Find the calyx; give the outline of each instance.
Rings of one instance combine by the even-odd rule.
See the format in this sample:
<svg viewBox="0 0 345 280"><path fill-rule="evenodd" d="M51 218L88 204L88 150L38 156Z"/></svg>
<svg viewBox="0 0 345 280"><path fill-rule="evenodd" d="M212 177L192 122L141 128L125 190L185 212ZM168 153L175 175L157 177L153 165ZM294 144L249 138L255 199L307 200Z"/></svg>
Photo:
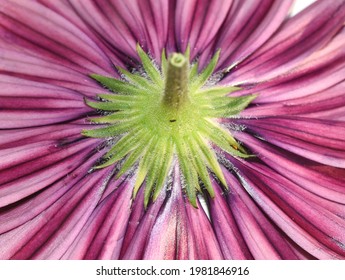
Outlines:
<svg viewBox="0 0 345 280"><path fill-rule="evenodd" d="M212 145L216 145L224 152L237 157L246 158L251 156L245 150L232 136L228 129L219 124L218 118L233 118L249 105L256 95L249 95L237 97L228 96L233 92L241 89L233 86L208 86L207 83L214 71L219 57L219 50L204 69L198 74L198 63L190 64L189 47L185 53L172 53L168 59L163 51L159 68L138 44L136 48L146 75L139 72L130 72L122 68L118 68L123 78L119 79L92 74L91 77L107 89L106 93L98 95L98 100L85 100L87 105L101 112L102 116L88 119L93 123L100 124L100 128L82 131L83 135L88 137L110 139L116 139L107 152L94 169L104 168L116 164L120 164L116 177L122 176L135 168L136 180L133 193L134 198L140 187L145 185L144 196L144 202L145 206L156 200L167 181L173 164L178 164L184 183L185 192L191 204L197 208L197 194L202 192L204 187L212 198L214 194L210 176L215 175L224 187L228 187Z"/></svg>

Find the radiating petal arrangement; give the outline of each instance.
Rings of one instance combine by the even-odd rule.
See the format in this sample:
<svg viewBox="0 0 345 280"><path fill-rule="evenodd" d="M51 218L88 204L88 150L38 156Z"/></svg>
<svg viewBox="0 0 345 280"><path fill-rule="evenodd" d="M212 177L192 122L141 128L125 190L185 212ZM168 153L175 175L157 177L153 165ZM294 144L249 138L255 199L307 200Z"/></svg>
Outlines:
<svg viewBox="0 0 345 280"><path fill-rule="evenodd" d="M0 259L345 259L345 0L318 0L296 15L290 16L294 1L254 0L206 0L110 0L104 1L0 0ZM186 107L179 117L192 128L186 134L174 129L167 138L159 124L156 136L150 119L166 114L153 112L149 120L142 113L165 94L169 79L167 61L176 53L188 59L188 89L194 106ZM169 127L179 123L172 117ZM140 132L148 124L149 134Z"/></svg>

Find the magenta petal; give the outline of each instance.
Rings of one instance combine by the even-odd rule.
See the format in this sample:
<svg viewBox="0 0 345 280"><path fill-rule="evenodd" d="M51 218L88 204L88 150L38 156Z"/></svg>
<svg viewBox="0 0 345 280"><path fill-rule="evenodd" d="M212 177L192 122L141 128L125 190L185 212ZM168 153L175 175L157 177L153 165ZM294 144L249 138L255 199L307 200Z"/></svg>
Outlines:
<svg viewBox="0 0 345 280"><path fill-rule="evenodd" d="M224 259L224 256L220 247L219 241L209 220L200 203L198 203L198 209L194 208L189 202L185 202L187 203L186 208L190 224L189 226L193 232L195 247L195 256L189 255L189 259L208 259L213 260L220 259ZM182 246L182 244L179 245Z"/></svg>
<svg viewBox="0 0 345 280"><path fill-rule="evenodd" d="M50 84L23 79L6 75L0 75L1 88L0 89L0 96L4 97L37 98L50 98L66 100L80 100L83 96L81 92L74 91L52 85Z"/></svg>
<svg viewBox="0 0 345 280"><path fill-rule="evenodd" d="M11 231L1 235L0 240L2 250L3 249L1 258L25 259L30 258L49 258L56 259L61 257L65 252L84 224L94 208L100 197L103 188L103 184L102 180L107 176L106 172L102 171L93 176L87 177L79 181L72 187L58 200L52 205L33 219Z"/></svg>
<svg viewBox="0 0 345 280"><path fill-rule="evenodd" d="M271 172L265 167L260 168L260 165L243 162L243 164L236 164L238 168L241 168L242 183L246 189L267 215L295 242L305 250L315 257L323 259L334 258L338 258L342 259L345 255L343 234L345 225L344 212L345 207L342 207L341 217L327 210L318 204L309 199L307 194L300 195L300 191L292 191L289 184L285 184L279 179L279 175ZM263 174L263 171L269 175Z"/></svg>
<svg viewBox="0 0 345 280"><path fill-rule="evenodd" d="M345 94L345 26L345 0L317 1L296 16L288 16L292 0L214 0L110 0L106 1L80 0L0 0L0 254L2 259L345 259ZM201 70L217 50L221 50L217 70L224 71L215 75L211 82L241 86L242 90L232 92L232 96L257 94L255 100L236 117L219 120L253 157L242 158L228 154L214 144L228 187L227 191L215 178L211 178L216 194L214 198L204 197L197 201L198 208L192 207L185 193L178 164L174 165L172 176L156 200L144 208L145 182L136 198L132 197L136 168L116 180L116 174L122 163L99 170L94 167L117 139L95 139L81 136L82 130L96 127L87 121L87 117L99 113L86 106L83 97L94 98L105 90L89 75L93 73L121 78L117 66L143 74L136 48L138 42L159 65L163 48L169 54L176 51L184 52L189 44L193 62L197 60Z"/></svg>
<svg viewBox="0 0 345 280"><path fill-rule="evenodd" d="M258 155L265 164L275 170L277 173L299 185L310 192L325 198L338 203L343 204L345 198L344 179L331 176L327 173L322 171L322 169L318 170L313 167L318 165L300 157L292 156L288 153L280 150L271 145L269 145L244 133L236 133L236 137L245 143L252 150L254 154ZM337 169L333 168L332 172L336 173Z"/></svg>
<svg viewBox="0 0 345 280"><path fill-rule="evenodd" d="M2 14L1 21L3 27L10 31L8 36L13 40L16 36L21 37L32 44L30 49L35 49L35 54L40 54L40 49L46 51L48 48L50 51L48 56L50 56L61 61L65 59L67 63L72 62L72 64L82 66L82 69L87 69L92 72L105 73L104 69L106 69L111 73L111 66L102 52L92 40L67 20L51 10L36 2L25 2L21 1L8 3L6 0L4 4L0 6Z"/></svg>
<svg viewBox="0 0 345 280"><path fill-rule="evenodd" d="M175 16L175 28L178 42L180 42L181 51L185 51L188 42L191 48L192 57L198 54L195 50L201 53L208 44L213 41L231 8L233 4L232 1L225 1L222 0L218 1L177 1Z"/></svg>
<svg viewBox="0 0 345 280"><path fill-rule="evenodd" d="M345 105L345 97L343 93L345 92L345 81L342 82L328 88L309 95L280 102L261 104L257 106L250 107L243 111L239 114L245 118L250 117L276 116L279 115L294 115L310 117L315 119L344 120L345 114L343 108ZM302 93L302 89L299 91ZM288 94L284 95L288 97Z"/></svg>
<svg viewBox="0 0 345 280"><path fill-rule="evenodd" d="M343 29L328 45L319 51L317 51L297 65L290 67L284 67L283 71L279 73L275 73L274 76L268 76L264 78L269 80L258 84L248 91L250 92L261 93L254 102L258 103L277 102L285 101L290 103L295 101L295 99L310 96L313 94L327 91L331 88L344 81L345 57L345 52L343 46L345 42L345 29Z"/></svg>
<svg viewBox="0 0 345 280"><path fill-rule="evenodd" d="M70 169L71 176L63 177L55 182L47 188L26 200L17 201L16 203L2 209L0 216L1 225L0 228L0 233L3 233L13 229L31 220L47 209L47 208L53 204L82 178L90 170L98 156L97 154L92 157L85 159L85 163L80 166L75 166L75 169Z"/></svg>
<svg viewBox="0 0 345 280"><path fill-rule="evenodd" d="M23 128L35 126L41 126L49 124L58 124L63 122L77 119L85 115L90 109L83 107L85 108L71 109L53 109L48 111L43 109L35 110L36 109L22 110L4 110L0 111L0 117L2 120L0 127L1 129L8 128Z"/></svg>
<svg viewBox="0 0 345 280"><path fill-rule="evenodd" d="M345 15L345 5L343 1L335 1L333 6L325 1L317 1L301 13L287 21L275 36L268 41L263 47L247 60L230 75L228 77L228 82L237 83L247 82L250 83L268 79L267 75L276 76L275 72L282 70L286 72L287 68L300 63L314 51L324 46L343 26Z"/></svg>
<svg viewBox="0 0 345 280"><path fill-rule="evenodd" d="M222 55L219 64L219 68L226 68L237 64L259 49L260 46L268 40L281 25L287 14L292 3L292 1L285 1L281 2L273 1L264 1L234 1L231 13L229 15L223 27L216 47L221 49Z"/></svg>
<svg viewBox="0 0 345 280"><path fill-rule="evenodd" d="M1 185L0 190L0 205L5 206L30 195L44 188L63 176L78 166L78 162L87 156L97 145L93 140L87 140L64 149L56 148L56 151L42 157L35 158L32 160L21 163L14 168L5 169L0 171L0 181Z"/></svg>
<svg viewBox="0 0 345 280"><path fill-rule="evenodd" d="M246 243L245 242L236 222L234 216L232 212L229 208L227 204L225 199L220 192L220 188L214 181L214 189L216 193L216 197L210 200L210 215L211 219L220 247L225 259L252 259L253 257L250 252Z"/></svg>
<svg viewBox="0 0 345 280"><path fill-rule="evenodd" d="M135 26L132 19L126 18L126 23L132 25L131 28L133 30L138 30L138 23L140 22L141 29L143 30L147 39L143 41L142 36L136 36L136 40L146 46L152 56L158 61L160 61L161 54L161 50L165 47L168 34L169 20L169 1L155 0L151 0L146 3L143 1L137 0L137 6L139 7L139 11L135 8L130 10L135 11ZM118 2L122 1L115 1L114 6L117 7ZM156 32L152 32L153 29Z"/></svg>
<svg viewBox="0 0 345 280"><path fill-rule="evenodd" d="M124 242L125 250L122 254L122 259L139 259L137 258L149 259L221 259L222 255L217 241L215 237L209 221L201 209L195 209L182 197L181 188L178 176L176 170L171 195L167 197L160 196L156 202L149 207L146 213L139 210L142 206L135 206L133 218L140 219L139 225L132 224L136 220L130 221L130 239L127 239L127 232ZM135 231L132 230L135 225Z"/></svg>
<svg viewBox="0 0 345 280"><path fill-rule="evenodd" d="M77 11L79 17L84 21L89 29L93 29L97 35L103 37L100 41L101 45L103 45L102 41L104 40L107 45L109 44L110 49L118 50L127 54L133 57L135 56L135 46L136 42L134 38L128 29L128 26L124 22L119 14L115 12L112 4L108 2L98 3L91 1L84 1L83 3L76 1L74 1L69 4ZM111 20L109 17L110 15L105 16L103 10L111 13ZM124 32L120 32L121 29Z"/></svg>
<svg viewBox="0 0 345 280"><path fill-rule="evenodd" d="M20 146L43 141L55 141L56 146L61 146L72 142L80 138L80 130L88 128L92 128L95 126L85 124L83 120L65 124L60 124L50 125L39 127L21 129L3 130L0 131L0 149L16 148L15 147L19 148Z"/></svg>
<svg viewBox="0 0 345 280"><path fill-rule="evenodd" d="M285 235L271 223L273 222L267 218L257 206L234 175L224 170L227 181L231 188L227 199L229 207L233 214L242 235L254 259L294 259L299 258L292 249Z"/></svg>
<svg viewBox="0 0 345 280"><path fill-rule="evenodd" d="M266 118L239 121L246 125L250 130L264 138L267 141L289 151L297 154L305 158L310 159L323 164L331 166L345 168L345 148L344 144L345 140L345 125L341 122L329 121L325 121L293 117L287 118L272 117Z"/></svg>
<svg viewBox="0 0 345 280"><path fill-rule="evenodd" d="M222 255L217 241L210 224L202 210L194 208L182 198L181 187L177 174L174 179L171 196L158 215L155 221L146 246L144 257L146 259L222 259ZM156 245L161 243L161 247Z"/></svg>
<svg viewBox="0 0 345 280"><path fill-rule="evenodd" d="M41 58L22 52L21 50L15 51L8 47L2 50L2 65L0 73L4 72L8 75L18 76L30 80L44 82L48 84L60 86L74 90L78 90L83 89L83 94L85 91L85 96L90 91L95 94L95 88L97 88L97 92L99 92L99 86L93 80L78 72L72 70L62 63L55 63L49 59L45 58ZM22 79L17 81L19 83L23 82L23 86L27 84L26 80ZM90 72L85 73L90 75Z"/></svg>
<svg viewBox="0 0 345 280"><path fill-rule="evenodd" d="M77 237L64 255L63 259L118 259L129 217L131 210L131 199L132 189L127 182L122 182L119 187L100 202Z"/></svg>
<svg viewBox="0 0 345 280"><path fill-rule="evenodd" d="M143 191L143 187L141 187L134 202L133 201L132 211L124 238L120 256L120 259L143 259L145 251L145 247L151 230L156 217L157 217L159 211L163 204L165 199L164 195L159 196L155 202L155 203L150 205L145 212L143 201L144 197Z"/></svg>

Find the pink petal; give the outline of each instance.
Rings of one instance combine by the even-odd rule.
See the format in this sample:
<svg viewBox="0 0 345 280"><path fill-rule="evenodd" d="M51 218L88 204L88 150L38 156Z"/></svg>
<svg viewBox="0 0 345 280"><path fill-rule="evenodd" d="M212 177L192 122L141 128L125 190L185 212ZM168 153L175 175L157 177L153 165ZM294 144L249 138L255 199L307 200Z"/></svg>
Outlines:
<svg viewBox="0 0 345 280"><path fill-rule="evenodd" d="M267 218L256 205L252 199L234 175L224 170L224 174L231 189L227 199L229 207L233 214L242 235L254 259L296 259L297 257L283 232L276 228L272 221Z"/></svg>
<svg viewBox="0 0 345 280"><path fill-rule="evenodd" d="M258 140L251 136L245 133L236 133L236 138L243 142L251 149L254 154L259 156L262 161L278 173L292 181L304 189L324 198L338 203L343 204L345 198L344 179L339 177L330 176L328 173L317 170L313 167L318 165L317 164L300 157L294 156L262 141ZM337 169L334 168L330 171L337 173Z"/></svg>
<svg viewBox="0 0 345 280"><path fill-rule="evenodd" d="M154 222L165 200L164 189L162 195L160 195L154 203L149 205L148 209L145 210L143 201L144 197L143 191L145 186L144 184L140 189L133 203L131 216L129 220L127 229L125 234L121 251L120 255L120 259L143 259L145 251L145 247Z"/></svg>
<svg viewBox="0 0 345 280"><path fill-rule="evenodd" d="M105 74L104 69L109 70L108 74L112 72L111 65L103 53L92 40L67 20L51 10L36 2L18 1L4 1L0 8L3 15L0 21L4 27L9 30L10 35L6 36L12 40L18 37L24 38L28 42L32 44L30 49L40 56L40 50L50 50L49 54L54 60L63 62L65 59L67 64L72 63L83 67L78 69L87 69L92 72L96 73ZM45 28L41 28L44 24Z"/></svg>
<svg viewBox="0 0 345 280"><path fill-rule="evenodd" d="M227 205L226 200L220 192L220 187L213 181L213 186L216 193L215 198L210 199L210 216L220 247L225 259L251 259L253 258L246 243L245 242L236 222L234 215Z"/></svg>
<svg viewBox="0 0 345 280"><path fill-rule="evenodd" d="M300 192L290 189L290 184L285 184L274 171L273 173L266 167L260 168L260 165L243 162L243 164L237 164L237 167L241 169L242 184L258 204L275 223L295 242L305 250L316 257L321 259L338 258L342 259L345 255L343 234L345 225L344 214L345 207L342 207L341 217L332 212L330 212L318 204L309 199L305 191L303 196ZM248 170L245 166L249 166Z"/></svg>
<svg viewBox="0 0 345 280"><path fill-rule="evenodd" d="M248 127L253 132L261 136L269 142L286 150L294 153L308 159L330 166L345 168L345 132L345 127L342 122L328 121L292 117L288 118L276 117L267 117L269 118L245 120L241 121L240 122Z"/></svg>
<svg viewBox="0 0 345 280"><path fill-rule="evenodd" d="M241 116L245 118L250 117L274 116L281 115L296 115L309 117L319 119L332 119L343 120L345 113L343 109L345 105L345 98L344 94L345 88L345 81L337 84L324 90L311 94L307 96L274 103L260 104L256 106L252 106L241 112ZM340 114L334 115L337 110Z"/></svg>
<svg viewBox="0 0 345 280"><path fill-rule="evenodd" d="M0 205L4 206L17 201L34 193L48 186L56 180L60 178L78 166L78 162L87 156L96 146L97 142L87 139L76 144L65 147L55 147L52 152L41 157L34 158L31 160L25 161L15 166L0 171Z"/></svg>
<svg viewBox="0 0 345 280"><path fill-rule="evenodd" d="M330 5L325 1L317 1L302 12L288 20L274 37L269 40L262 48L249 58L228 77L227 81L233 83L239 84L244 82L249 83L260 81L287 71L288 69L297 65L316 50L324 46L343 26L345 15L345 5L343 0L334 1L334 5Z"/></svg>
<svg viewBox="0 0 345 280"><path fill-rule="evenodd" d="M181 189L177 169L175 169L175 175L172 190L170 195L165 198L162 194L156 202L151 205L145 213L139 210L142 206L134 206L134 214L135 220L130 220L130 235L126 235L124 242L125 251L122 252L122 258L127 259L136 259L140 258L147 259L220 259L222 256L218 243L215 237L209 221L202 209L194 209L182 196ZM139 203L143 203L138 196Z"/></svg>
<svg viewBox="0 0 345 280"><path fill-rule="evenodd" d="M232 1L222 1L177 1L175 15L175 26L176 38L179 43L182 52L186 49L188 43L190 44L191 50L192 58L203 51L205 47L215 39L217 34L233 4Z"/></svg>
<svg viewBox="0 0 345 280"><path fill-rule="evenodd" d="M0 236L1 247L1 258L25 259L30 258L51 259L55 259L59 258L63 255L91 214L97 203L104 187L103 180L108 174L103 170L92 176L86 176L72 187L58 200L46 210L42 212L38 216L19 227Z"/></svg>
<svg viewBox="0 0 345 280"><path fill-rule="evenodd" d="M218 66L221 69L238 64L250 55L258 50L264 42L265 43L280 26L286 17L290 7L291 7L292 1L285 1L281 2L273 1L235 1L234 6L225 23L219 35L220 40L217 43L216 48L221 48L222 54Z"/></svg>
<svg viewBox="0 0 345 280"><path fill-rule="evenodd" d="M92 92L95 93L95 89L99 90L100 89L98 84L90 78L85 76L85 75L72 70L64 65L56 64L50 60L45 58L38 58L20 51L9 50L6 48L1 50L2 52L2 67L0 73L4 71L9 74L30 80L47 83L48 84L60 86L74 90L82 90L85 95L89 95L88 92ZM27 83L23 80L16 80L21 83L23 81L23 87ZM90 75L90 72L86 73Z"/></svg>
<svg viewBox="0 0 345 280"><path fill-rule="evenodd" d="M0 228L0 232L3 233L18 227L23 224L28 222L46 210L50 206L53 204L73 186L84 177L94 164L94 162L98 159L99 155L97 154L89 158L86 158L84 163L79 166L75 166L75 169L70 170L69 176L64 176L54 182L49 188L45 188L42 192L37 193L32 197L26 200L17 201L16 203L2 209L0 216L1 225Z"/></svg>
<svg viewBox="0 0 345 280"><path fill-rule="evenodd" d="M126 182L122 182L119 187L104 198L98 205L76 238L63 257L65 259L118 259L129 217L131 210L131 201L132 187ZM111 181L108 186L112 184Z"/></svg>

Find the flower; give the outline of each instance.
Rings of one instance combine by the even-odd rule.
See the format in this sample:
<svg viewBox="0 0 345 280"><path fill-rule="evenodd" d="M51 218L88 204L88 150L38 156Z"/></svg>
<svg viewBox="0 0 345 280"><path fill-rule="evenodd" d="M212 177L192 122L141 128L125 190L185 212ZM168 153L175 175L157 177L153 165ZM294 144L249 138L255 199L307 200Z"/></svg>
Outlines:
<svg viewBox="0 0 345 280"><path fill-rule="evenodd" d="M293 1L123 1L119 0L107 1L4 1L0 2L0 82L0 259L345 259L345 145L345 53L345 1L317 1L296 16L288 16Z"/></svg>

